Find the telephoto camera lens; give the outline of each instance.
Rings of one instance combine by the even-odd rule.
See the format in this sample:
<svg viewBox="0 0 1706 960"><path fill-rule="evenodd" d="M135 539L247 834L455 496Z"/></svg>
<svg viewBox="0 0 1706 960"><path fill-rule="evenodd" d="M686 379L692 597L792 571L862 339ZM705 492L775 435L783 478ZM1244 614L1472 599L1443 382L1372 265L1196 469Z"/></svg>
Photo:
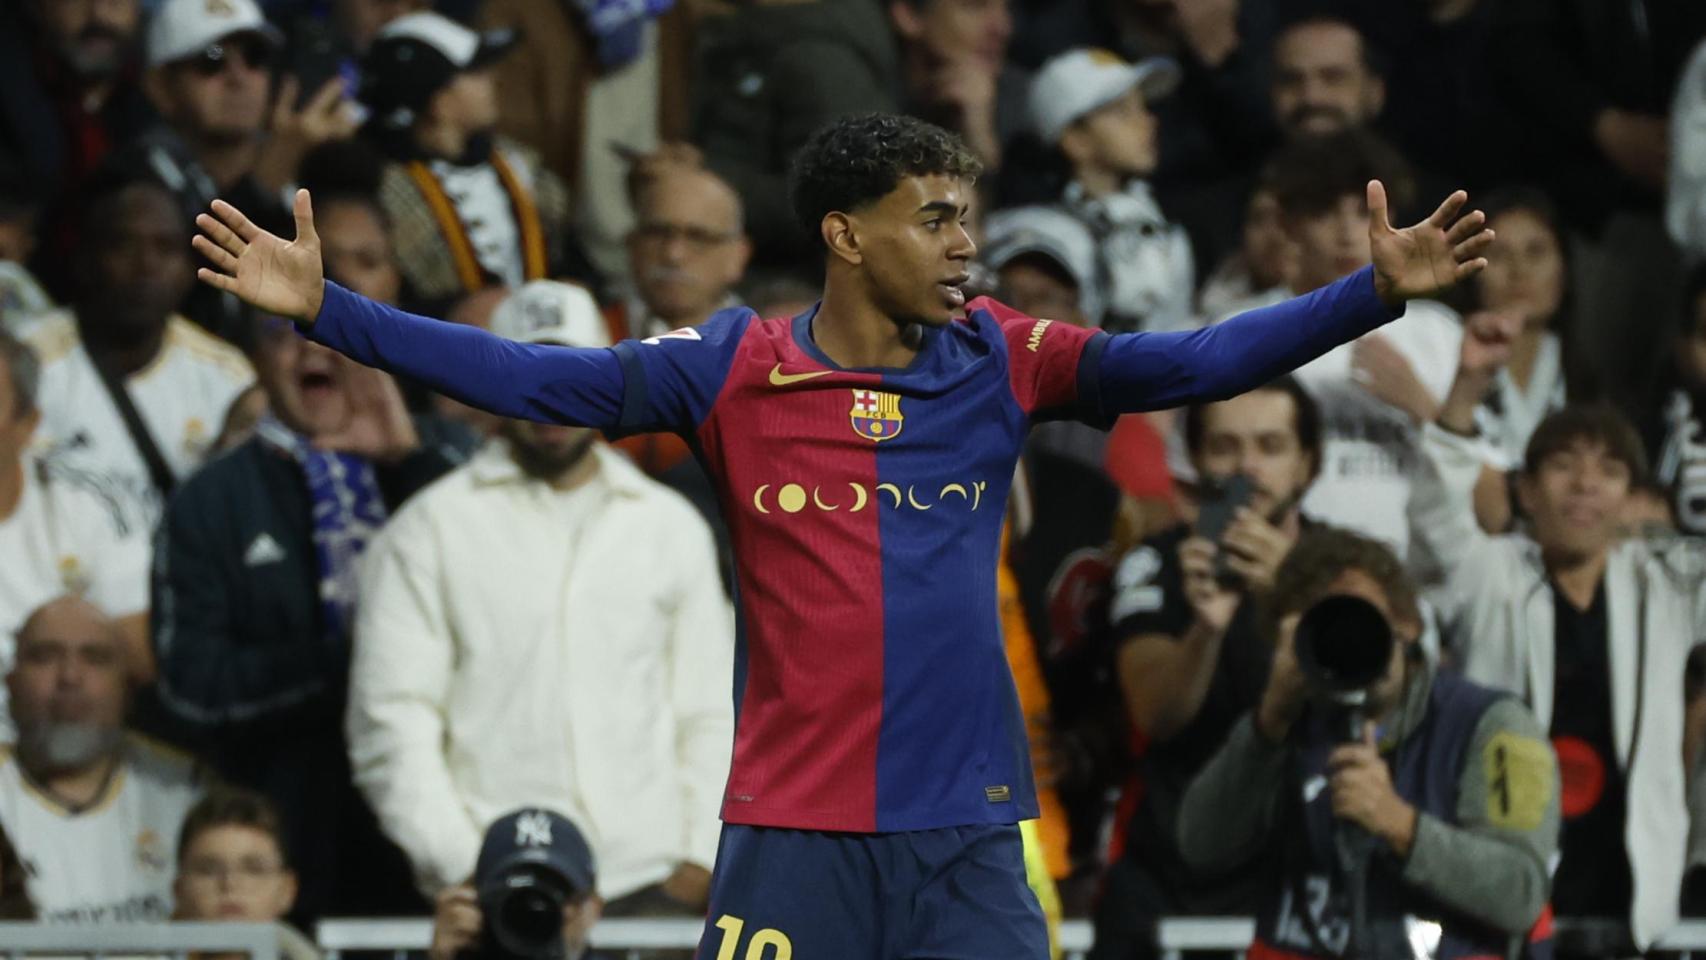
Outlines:
<svg viewBox="0 0 1706 960"><path fill-rule="evenodd" d="M1324 696L1345 695L1364 691L1387 670L1395 640L1389 623L1380 610L1366 600L1348 595L1332 595L1318 602L1302 615L1294 635L1294 647L1298 662L1313 692Z"/></svg>
<svg viewBox="0 0 1706 960"><path fill-rule="evenodd" d="M489 899L482 907L488 919L489 946L499 955L520 960L550 960L559 954L562 941L563 912L568 896L567 881L535 866L514 870L500 880Z"/></svg>

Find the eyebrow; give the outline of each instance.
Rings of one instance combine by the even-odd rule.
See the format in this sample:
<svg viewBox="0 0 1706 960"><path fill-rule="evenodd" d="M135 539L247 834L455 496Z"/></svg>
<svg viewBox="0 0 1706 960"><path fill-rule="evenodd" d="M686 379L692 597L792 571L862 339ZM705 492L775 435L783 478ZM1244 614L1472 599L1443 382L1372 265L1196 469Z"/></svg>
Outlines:
<svg viewBox="0 0 1706 960"><path fill-rule="evenodd" d="M969 210L969 205L958 205L945 201L935 201L922 205L916 213L920 214L925 213L937 214L962 215Z"/></svg>

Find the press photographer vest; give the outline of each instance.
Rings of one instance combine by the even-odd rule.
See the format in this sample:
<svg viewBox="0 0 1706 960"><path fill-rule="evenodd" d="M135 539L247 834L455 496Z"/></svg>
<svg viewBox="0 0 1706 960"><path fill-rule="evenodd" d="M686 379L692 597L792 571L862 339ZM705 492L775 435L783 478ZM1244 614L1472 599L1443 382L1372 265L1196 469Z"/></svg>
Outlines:
<svg viewBox="0 0 1706 960"><path fill-rule="evenodd" d="M1288 960L1292 958L1345 957L1350 948L1352 907L1334 839L1340 822L1332 814L1326 759L1343 738L1319 711L1310 711L1301 722L1303 747L1294 751L1277 831L1284 845L1282 882L1258 914L1255 941L1247 955L1252 960ZM1458 787L1476 728L1489 706L1506 695L1447 674L1434 676L1424 718L1388 759L1395 791L1420 811L1456 826ZM1367 871L1367 915L1372 948L1360 960L1407 960L1418 955L1409 938L1406 917L1439 923L1443 934L1433 956L1439 960L1463 960L1506 957L1511 937L1450 909L1402 880L1403 862L1381 843ZM1519 954L1528 960L1552 960L1549 907Z"/></svg>

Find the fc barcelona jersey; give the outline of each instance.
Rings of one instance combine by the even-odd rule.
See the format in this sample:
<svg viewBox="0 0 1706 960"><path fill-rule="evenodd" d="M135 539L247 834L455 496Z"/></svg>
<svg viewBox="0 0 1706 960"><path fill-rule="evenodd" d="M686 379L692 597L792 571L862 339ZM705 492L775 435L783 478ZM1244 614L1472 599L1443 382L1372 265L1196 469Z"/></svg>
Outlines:
<svg viewBox="0 0 1706 960"><path fill-rule="evenodd" d="M1009 486L1029 424L1049 417L1101 422L1116 414L1238 394L1392 318L1365 270L1304 298L1184 334L1107 334L1022 315L986 298L970 302L965 320L926 330L914 362L902 369L843 369L828 359L812 341L813 311L794 318L761 319L744 307L723 311L701 326L600 350L512 343L474 329L410 316L329 285L311 337L366 363L405 373L447 394L500 415L599 427L614 433L668 430L686 437L716 483L734 549L740 629L734 681L737 731L722 815L732 823L819 830L885 832L1016 821L1038 815L1025 729L1002 641L997 602L997 562Z"/></svg>

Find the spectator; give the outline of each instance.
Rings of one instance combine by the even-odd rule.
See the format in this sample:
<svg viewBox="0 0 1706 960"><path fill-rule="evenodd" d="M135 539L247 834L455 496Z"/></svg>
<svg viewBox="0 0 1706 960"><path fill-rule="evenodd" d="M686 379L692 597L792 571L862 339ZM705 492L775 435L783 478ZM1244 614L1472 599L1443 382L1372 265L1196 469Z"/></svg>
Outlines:
<svg viewBox="0 0 1706 960"><path fill-rule="evenodd" d="M746 205L759 262L774 268L813 264L803 254L799 228L788 203L787 174L791 158L813 132L834 119L851 114L894 111L901 84L894 44L878 3L841 0L762 0L728 5L720 14L705 17L698 23L691 138L704 152L705 165L731 183Z"/></svg>
<svg viewBox="0 0 1706 960"><path fill-rule="evenodd" d="M447 888L438 896L428 960L455 960L466 957L488 960L520 955L519 945L505 943L494 921L488 921L484 913L506 886L527 886L549 891L548 895L563 900L560 940L549 947L551 955L568 960L598 960L588 952L587 938L604 910L604 900L598 895L596 863L586 839L571 821L548 809L519 810L495 820L487 829L480 844L477 865L468 882Z"/></svg>
<svg viewBox="0 0 1706 960"><path fill-rule="evenodd" d="M85 216L87 245L77 267L82 279L72 308L45 316L26 331L26 339L40 358L41 374L36 402L41 412L40 445L47 451L52 472L90 488L110 504L124 540L148 544L167 494L203 461L232 402L254 379L253 369L241 353L174 313L192 282L187 226L167 189L153 178L133 171L116 171L89 187Z"/></svg>
<svg viewBox="0 0 1706 960"><path fill-rule="evenodd" d="M139 538L121 538L111 508L96 495L51 475L28 450L40 417L35 398L40 368L32 351L10 335L0 332L0 491L0 599L0 670L12 666L12 639L27 617L49 600L65 594L78 594L116 618L115 626L124 641L123 654L134 673L146 676L152 657L148 647L146 614L148 565L147 543ZM0 742L16 739L7 719L0 717Z"/></svg>
<svg viewBox="0 0 1706 960"><path fill-rule="evenodd" d="M538 3L532 0L488 0L479 7L478 22L484 29L515 28L521 37L518 49L495 66L501 132L540 151L545 166L570 188L576 227L598 271L617 278L626 270L623 240L633 225L622 187L627 166L622 151L651 152L662 142L686 136L689 83L689 11L686 4L655 1L628 5L625 17L599 16L600 33L586 27L598 5L587 1Z"/></svg>
<svg viewBox="0 0 1706 960"><path fill-rule="evenodd" d="M1383 544L1345 531L1324 530L1305 534L1277 572L1266 632L1273 658L1260 705L1246 713L1186 792L1177 828L1186 863L1204 875L1228 872L1256 852L1287 856L1284 872L1269 879L1255 920L1258 952L1314 956L1411 956L1409 916L1440 924L1440 956L1549 954L1550 924L1538 919L1546 905L1548 863L1558 843L1558 769L1533 716L1514 698L1436 670L1417 643L1423 621L1414 589L1398 560ZM1300 615L1330 597L1356 597L1380 612L1394 640L1384 671L1362 691L1361 738L1345 741L1346 708L1313 696L1295 647ZM1353 888L1361 881L1366 924L1355 919ZM1346 837L1351 824L1365 832L1366 846ZM1540 943L1524 942L1531 927Z"/></svg>
<svg viewBox="0 0 1706 960"><path fill-rule="evenodd" d="M1027 76L1005 60L1013 26L1008 0L885 0L899 42L903 109L959 134L983 162L985 176L993 180L1001 166L1005 145L1026 126Z"/></svg>
<svg viewBox="0 0 1706 960"><path fill-rule="evenodd" d="M210 5L203 0L165 0L152 16L147 29L145 90L163 121L122 151L126 162L148 167L174 191L184 219L190 220L217 196L255 211L258 221L272 228L289 222L281 198L305 152L320 141L351 135L355 122L336 86L330 84L306 104L297 104L295 81L289 81L274 95L271 70L282 51L283 38L251 0L234 0ZM185 309L193 319L229 340L244 341L250 314L234 299L196 286Z"/></svg>
<svg viewBox="0 0 1706 960"><path fill-rule="evenodd" d="M1255 491L1218 538L1183 523L1142 543L1118 562L1109 614L1118 651L1116 662L1131 723L1147 741L1134 788L1142 791L1120 855L1109 872L1097 920L1096 960L1150 955L1151 936L1142 918L1163 914L1236 915L1253 912L1276 873L1272 858L1246 863L1237 874L1198 875L1183 861L1176 837L1185 790L1245 712L1257 704L1267 681L1271 649L1258 630L1258 604L1270 595L1282 560L1310 524L1299 505L1321 466L1321 419L1315 401L1289 376L1266 387L1226 401L1189 408L1184 421L1187 444L1202 498L1237 475L1250 480Z"/></svg>
<svg viewBox="0 0 1706 960"><path fill-rule="evenodd" d="M386 843L351 782L342 723L347 684L351 625L358 602L357 567L365 548L398 505L453 465L437 447L423 446L393 381L300 338L284 321L272 320L260 334L256 357L270 412L257 423L255 435L187 480L168 503L156 552L152 637L160 664L159 697L180 738L206 756L225 781L263 792L279 809L302 888L294 917L305 922L332 910L375 913L411 909L403 857Z"/></svg>
<svg viewBox="0 0 1706 960"><path fill-rule="evenodd" d="M1359 29L1346 21L1330 17L1311 17L1289 25L1275 38L1271 95L1274 118L1288 140L1369 127L1381 113L1386 98L1385 82L1373 63L1372 54Z"/></svg>
<svg viewBox="0 0 1706 960"><path fill-rule="evenodd" d="M536 153L493 136L499 112L492 66L516 45L513 30L478 34L439 14L422 12L399 17L381 28L363 63L362 101L372 111L363 133L392 160L382 179L379 198L391 218L394 246L413 295L429 303L446 303L491 285L515 286L558 273L566 253L567 193L563 183L542 166Z"/></svg>
<svg viewBox="0 0 1706 960"><path fill-rule="evenodd" d="M409 853L420 890L431 895L466 881L480 848L480 823L518 804L549 801L568 806L598 847L611 915L665 913L702 916L732 738L731 704L715 680L732 670L732 618L719 584L709 533L687 505L597 442L591 430L505 421L500 438L412 504L374 544L358 626L348 722L355 778L392 838ZM519 340L596 347L609 344L598 309L583 289L554 285L526 288L493 316L493 333Z"/></svg>
<svg viewBox="0 0 1706 960"><path fill-rule="evenodd" d="M1198 296L1197 315L1208 318L1225 317L1239 302L1275 296L1275 292L1291 289L1294 284L1296 249L1286 234L1283 213L1271 186L1259 184L1250 192L1245 208L1238 249L1224 260L1204 282Z"/></svg>
<svg viewBox="0 0 1706 960"><path fill-rule="evenodd" d="M1436 425L1428 426L1410 514L1416 537L1424 538L1452 574L1440 596L1442 618L1454 625L1468 678L1523 695L1551 736L1563 773L1563 830L1552 904L1563 916L1605 918L1628 924L1635 951L1643 951L1676 920L1684 869L1691 861L1689 795L1697 758L1685 756L1683 679L1690 650L1706 630L1699 546L1676 540L1624 539L1622 532L1626 500L1646 472L1646 459L1632 425L1608 408L1570 407L1543 420L1531 437L1516 490L1533 533L1489 537L1475 524L1470 495L1480 466L1473 435L1475 403L1510 356L1518 328L1515 317L1475 317L1464 340L1459 371ZM1628 944L1612 944L1606 953L1629 953Z"/></svg>
<svg viewBox="0 0 1706 960"><path fill-rule="evenodd" d="M1101 272L1095 237L1079 219L1057 208L1036 206L1004 209L991 214L986 225L982 263L996 272L1002 301L1028 316L1054 318L1083 327L1100 327L1103 316L1103 303L1097 281Z"/></svg>
<svg viewBox="0 0 1706 960"><path fill-rule="evenodd" d="M1071 167L1071 180L1060 203L1089 227L1102 254L1097 280L1099 298L1105 306L1102 326L1111 331L1182 329L1191 318L1194 272L1189 241L1181 227L1168 223L1145 179L1155 170L1157 154L1154 119L1146 104L1169 93L1178 84L1179 70L1170 60L1148 60L1133 67L1104 51L1078 48L1046 63L1030 87L1030 106L1037 133L1045 143L1057 146Z"/></svg>
<svg viewBox="0 0 1706 960"><path fill-rule="evenodd" d="M301 933L281 922L294 903L298 883L287 859L278 813L263 796L239 789L217 788L190 809L180 830L175 884L176 921L279 923L280 954L288 960L318 960L319 951ZM201 955L201 960L236 960L243 955Z"/></svg>
<svg viewBox="0 0 1706 960"><path fill-rule="evenodd" d="M1672 370L1660 372L1662 380L1669 385L1658 414L1650 418L1646 432L1647 448L1657 451L1656 476L1674 513L1675 525L1685 533L1706 536L1706 426L1701 418L1706 415L1706 266L1698 266L1691 272L1683 300L1681 318L1671 338Z"/></svg>
<svg viewBox="0 0 1706 960"><path fill-rule="evenodd" d="M123 726L127 690L122 643L109 619L87 601L62 596L34 611L17 634L17 658L7 677L11 714L18 731L17 747L0 758L0 827L16 842L28 879L29 892L41 919L51 923L140 922L166 920L172 912L171 859L184 815L199 797L201 775L188 758L127 733Z"/></svg>
<svg viewBox="0 0 1706 960"><path fill-rule="evenodd" d="M662 165L636 186L634 200L635 228L627 237L629 268L637 296L627 307L623 321L626 337L645 338L704 323L714 312L735 305L734 291L744 274L752 248L746 234L741 197L722 178L707 170L677 163Z"/></svg>
<svg viewBox="0 0 1706 960"><path fill-rule="evenodd" d="M1428 421L1451 383L1461 334L1457 313L1437 303L1412 300L1402 318L1299 369L1295 375L1322 408L1324 445L1321 472L1303 504L1311 516L1382 539L1404 556L1410 543L1403 512L1416 459L1417 425ZM1400 159L1369 133L1347 132L1331 136L1306 138L1286 147L1273 159L1268 178L1297 254L1293 292L1312 290L1370 263L1366 199L1367 183L1374 178L1391 185L1394 208L1401 208L1409 191ZM1235 309L1242 310L1293 295L1285 290L1243 302ZM1425 556L1409 559L1432 576Z"/></svg>

